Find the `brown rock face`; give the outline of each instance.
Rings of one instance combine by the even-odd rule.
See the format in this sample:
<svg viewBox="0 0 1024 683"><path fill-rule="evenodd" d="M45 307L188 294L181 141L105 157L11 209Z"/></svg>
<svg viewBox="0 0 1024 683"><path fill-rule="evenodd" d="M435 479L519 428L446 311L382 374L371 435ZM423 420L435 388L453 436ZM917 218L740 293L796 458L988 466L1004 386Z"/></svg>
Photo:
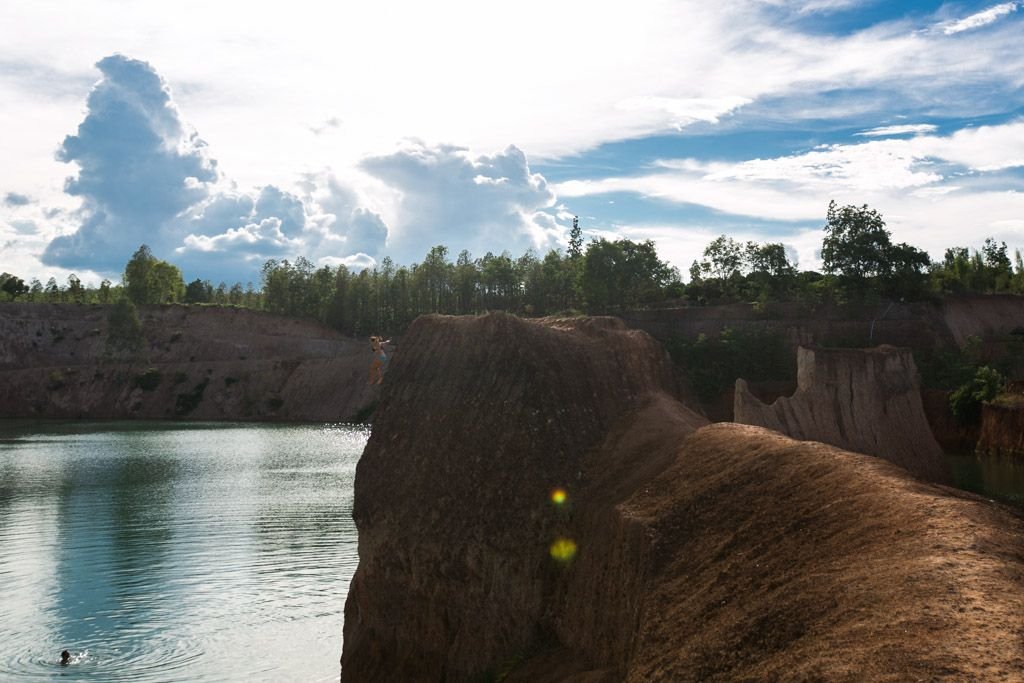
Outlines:
<svg viewBox="0 0 1024 683"><path fill-rule="evenodd" d="M914 479L890 462L818 443L800 442L758 427L706 422L675 399L668 360L650 338L607 319L529 322L498 314L477 318L422 317L411 328L386 382L370 441L357 469L355 511L361 559L346 604L342 681L477 681L590 683L718 680L1013 680L1024 668L1024 523L999 505ZM556 487L568 493L560 507L550 500Z"/></svg>
<svg viewBox="0 0 1024 683"><path fill-rule="evenodd" d="M1018 457L1024 456L1024 396L1019 402L1009 405L983 404L982 413L980 435L977 445L977 452L993 455Z"/></svg>
<svg viewBox="0 0 1024 683"><path fill-rule="evenodd" d="M919 477L946 484L951 478L940 447L933 436L923 410L916 367L909 349L883 346L865 350L809 348L798 348L798 387L793 396L780 398L770 405L763 404L747 390L746 383L741 379L736 382L734 413L736 422L766 427L797 439L819 441L846 449L880 457L899 465Z"/></svg>
<svg viewBox="0 0 1024 683"><path fill-rule="evenodd" d="M529 322L500 313L477 318L421 317L408 329L385 384L372 435L357 468L354 515L359 531L360 562L347 601L342 677L344 681L391 681L466 680L521 657L548 641L565 571L549 554L550 546L565 534L578 506L578 491L588 483L583 464L588 450L596 446L623 415L650 402L654 396L675 394L668 355L645 333L627 330L621 322L611 318ZM706 421L672 401L674 422L701 425ZM559 508L549 498L557 487L568 491L568 501Z"/></svg>
<svg viewBox="0 0 1024 683"><path fill-rule="evenodd" d="M146 343L137 353L107 353L108 306L21 304L0 305L0 417L123 419L128 418L216 420L297 420L348 421L376 399L377 389L366 384L370 353L368 341L350 339L317 323L241 309L176 305L139 307Z"/></svg>

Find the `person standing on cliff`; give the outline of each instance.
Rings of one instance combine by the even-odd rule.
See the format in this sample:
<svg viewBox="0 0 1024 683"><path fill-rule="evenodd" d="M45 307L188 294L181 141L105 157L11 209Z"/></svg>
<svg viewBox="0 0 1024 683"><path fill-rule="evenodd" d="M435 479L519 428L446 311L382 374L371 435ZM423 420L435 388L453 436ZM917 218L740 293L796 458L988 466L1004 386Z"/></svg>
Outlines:
<svg viewBox="0 0 1024 683"><path fill-rule="evenodd" d="M388 360L387 354L384 349L384 345L390 343L390 340L385 340L381 337L377 336L370 336L371 346L374 356L370 369L368 384L381 384Z"/></svg>

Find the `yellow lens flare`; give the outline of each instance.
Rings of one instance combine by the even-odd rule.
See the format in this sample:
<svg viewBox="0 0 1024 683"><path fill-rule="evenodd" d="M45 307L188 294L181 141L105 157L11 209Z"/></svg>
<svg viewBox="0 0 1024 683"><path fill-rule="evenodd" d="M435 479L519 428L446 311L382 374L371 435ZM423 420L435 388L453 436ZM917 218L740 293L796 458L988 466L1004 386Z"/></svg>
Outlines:
<svg viewBox="0 0 1024 683"><path fill-rule="evenodd" d="M553 503L560 506L564 504L568 498L568 494L563 488L557 488L552 491L550 498Z"/></svg>
<svg viewBox="0 0 1024 683"><path fill-rule="evenodd" d="M573 559L577 551L577 545L573 540L565 538L557 538L550 548L550 554L553 559L563 563L568 563Z"/></svg>

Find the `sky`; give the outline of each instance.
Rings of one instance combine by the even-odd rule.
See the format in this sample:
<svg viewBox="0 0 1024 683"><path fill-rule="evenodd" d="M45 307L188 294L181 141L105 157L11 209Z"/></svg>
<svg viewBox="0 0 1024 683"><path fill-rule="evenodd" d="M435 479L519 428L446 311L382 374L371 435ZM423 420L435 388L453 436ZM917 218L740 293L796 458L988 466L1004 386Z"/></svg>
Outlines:
<svg viewBox="0 0 1024 683"><path fill-rule="evenodd" d="M742 240L781 242L804 270L819 267L823 222L830 200L878 209L897 242L908 242L939 258L951 246L979 247L987 236L1024 249L1024 2L889 2L882 0L581 1L322 3L153 2L36 0L0 4L0 270L24 277L117 281L129 256L142 244L181 268L186 279L258 283L265 260L305 257L317 265L372 267L386 257L409 266L440 243L456 254L564 248L574 214L587 237L654 239L660 256L685 272L720 233Z"/></svg>

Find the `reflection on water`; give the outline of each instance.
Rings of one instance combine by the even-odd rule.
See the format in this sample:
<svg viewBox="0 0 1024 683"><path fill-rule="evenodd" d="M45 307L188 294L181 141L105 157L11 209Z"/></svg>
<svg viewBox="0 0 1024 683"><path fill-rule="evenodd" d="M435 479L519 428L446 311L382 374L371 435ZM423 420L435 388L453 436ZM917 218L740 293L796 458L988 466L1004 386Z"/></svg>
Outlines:
<svg viewBox="0 0 1024 683"><path fill-rule="evenodd" d="M970 455L948 455L947 459L953 471L955 484L960 488L987 496L993 499L1019 506L1024 506L1024 461L1019 459L987 456Z"/></svg>
<svg viewBox="0 0 1024 683"><path fill-rule="evenodd" d="M355 527L350 517L355 465L369 435L363 428L337 425L308 426L106 423L35 423L0 420L0 677L117 681L336 680L338 671L344 597L357 561ZM63 648L75 655L70 669L57 664Z"/></svg>

